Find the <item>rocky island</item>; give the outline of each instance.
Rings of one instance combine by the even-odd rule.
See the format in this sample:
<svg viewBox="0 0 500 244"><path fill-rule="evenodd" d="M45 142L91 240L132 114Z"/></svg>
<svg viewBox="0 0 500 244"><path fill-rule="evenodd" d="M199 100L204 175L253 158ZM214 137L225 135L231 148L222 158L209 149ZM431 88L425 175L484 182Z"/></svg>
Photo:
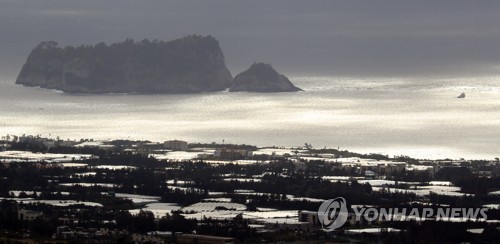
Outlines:
<svg viewBox="0 0 500 244"><path fill-rule="evenodd" d="M168 42L145 40L138 42L128 39L124 42L108 45L104 43L75 47L59 47L57 43L53 41L41 43L31 51L16 80L16 84L60 90L69 93L83 93L92 94L115 93L162 94L179 93L193 93L223 91L228 89L232 92L240 91L257 92L292 92L301 90L293 85L289 79L275 71L270 64L256 63L233 79L231 74L225 65L224 56L217 40L210 36L191 35Z"/></svg>
<svg viewBox="0 0 500 244"><path fill-rule="evenodd" d="M32 50L15 83L27 86L38 86L44 88L55 89L70 93L88 93L92 94L111 93L192 93L222 91L230 87L232 83L232 77L225 64L224 56L217 40L210 36L191 35L180 39L166 42L145 40L138 42L128 39L124 42L108 45L101 43L96 45L60 48L56 42L43 42Z"/></svg>
<svg viewBox="0 0 500 244"><path fill-rule="evenodd" d="M249 69L239 74L235 77L232 85L229 91L232 92L246 91L249 92L293 92L302 91L301 89L293 85L291 81L285 76L277 72L270 64L260 63L254 63Z"/></svg>

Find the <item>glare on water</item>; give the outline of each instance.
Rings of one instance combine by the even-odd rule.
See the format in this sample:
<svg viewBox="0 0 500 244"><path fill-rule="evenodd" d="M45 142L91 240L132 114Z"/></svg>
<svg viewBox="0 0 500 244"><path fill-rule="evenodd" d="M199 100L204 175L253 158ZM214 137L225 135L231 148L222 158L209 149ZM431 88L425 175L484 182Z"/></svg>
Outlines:
<svg viewBox="0 0 500 244"><path fill-rule="evenodd" d="M156 95L72 95L54 91L18 86L11 81L0 82L0 134L41 134L73 139L87 138L104 139L145 139L157 141L172 139L181 139L193 142L219 142L255 144L259 146L300 146L307 142L315 147L332 147L368 153L379 153L391 155L406 155L424 158L492 158L500 156L500 84L496 78L456 79L397 79L365 78L361 79L330 77L291 77L295 84L306 92L269 94L224 92L197 94ZM462 92L466 92L466 99L455 98Z"/></svg>

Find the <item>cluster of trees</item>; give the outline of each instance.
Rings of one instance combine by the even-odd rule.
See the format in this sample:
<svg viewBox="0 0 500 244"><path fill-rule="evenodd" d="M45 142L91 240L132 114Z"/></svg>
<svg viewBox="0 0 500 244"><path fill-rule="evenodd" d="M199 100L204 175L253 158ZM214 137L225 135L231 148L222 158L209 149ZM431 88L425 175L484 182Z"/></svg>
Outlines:
<svg viewBox="0 0 500 244"><path fill-rule="evenodd" d="M306 147L308 148L311 153L322 154L334 154L338 157L343 157L341 158L350 157L356 157L369 159L384 160L388 160L390 159L388 155L376 154L363 154L352 152L346 150L334 149L327 148L321 149L315 149L311 148L311 146L306 143Z"/></svg>
<svg viewBox="0 0 500 244"><path fill-rule="evenodd" d="M0 167L0 193L7 197L9 189L24 190L35 190L41 193L34 195L22 195L39 199L62 199L100 202L105 208L89 208L78 206L82 211L63 210L42 205L28 207L45 213L45 217L29 223L17 220L15 203L3 202L0 210L0 228L11 230L25 228L40 236L49 236L59 224L57 218L75 214L80 221L79 225L87 227L108 227L143 233L154 230L180 231L187 233L195 231L199 234L230 236L242 239L263 238L263 235L255 233L241 217L231 220L217 220L209 219L197 221L185 218L177 212L155 221L153 213L145 211L137 215L131 215L127 210L133 207L132 201L106 196L101 193L110 189L96 186L92 187L73 186L64 188L57 184L66 182L107 183L118 185L113 190L117 192L161 196L161 202L174 202L184 206L198 202L208 197L208 191L228 192L233 202L245 204L249 210L256 210L258 206L283 209L317 210L319 203L304 201L291 201L285 195L290 194L295 196L327 199L341 196L347 198L349 204L379 205L386 207L394 207L417 199L414 194L394 193L387 191L373 191L369 184L361 184L356 181L344 182L332 182L320 179L319 175L326 175L338 169L334 164L330 165L316 161L306 163L304 168L298 170L296 164L283 159L267 164L239 165L232 164L214 165L201 162L170 163L165 171L165 163L141 154L136 155L105 153L99 159L89 160L89 164L124 164L139 167L135 169L112 170L108 169L94 169L96 175L81 175L75 178L75 173L83 173L89 169L67 168L37 168L28 163L13 163L10 168ZM399 234L362 235L363 240L370 241L399 240L403 241L437 235L437 230L455 225L449 223L441 225L426 224L420 229L410 224L403 226L391 226L407 230ZM462 187L468 186L495 187L496 178L480 178L463 169L445 169L437 175L437 179L449 180ZM491 200L493 196L454 197L431 194L430 199L432 203L448 204L453 206L474 207ZM462 232L464 227L457 227L457 239L446 231L442 240L476 240L477 236ZM245 176L264 175L259 181L225 181L223 174L233 174ZM194 182L185 189L172 189L167 187L165 182L172 179ZM279 232L275 237L284 240L299 240L304 237L293 231ZM489 240L498 233L488 227L480 237ZM235 193L236 189L247 189L266 194L243 195ZM500 214L498 210L490 210L487 215L491 218L498 218ZM117 220L115 224L103 221L111 219ZM61 195L60 191L69 191L70 195ZM48 182L56 178L60 182Z"/></svg>
<svg viewBox="0 0 500 244"><path fill-rule="evenodd" d="M500 189L500 177L480 177L474 174L469 167L444 167L436 173L435 179L439 180L443 180L450 181L456 186L461 187L462 191L473 194L484 196L489 192L494 191Z"/></svg>
<svg viewBox="0 0 500 244"><path fill-rule="evenodd" d="M127 212L120 212L117 216L116 227L120 229L125 229L134 232L144 233L157 230L160 231L164 231L188 233L193 233L205 235L210 235L232 237L244 241L258 240L259 235L249 225L248 221L244 219L241 214L232 219L226 220L219 220L208 218L203 218L202 220L188 219L176 212L169 214L167 214L156 222L153 213L146 211L141 211L136 215L132 215Z"/></svg>
<svg viewBox="0 0 500 244"><path fill-rule="evenodd" d="M164 202L172 202L177 203L183 206L190 205L201 201L209 196L208 194L208 190L202 190L195 188L189 188L185 190L181 189L165 189L165 190L161 197L161 201Z"/></svg>
<svg viewBox="0 0 500 244"><path fill-rule="evenodd" d="M171 164L173 169L161 170L157 167L166 165L146 155L135 155L113 154L88 161L92 164L110 164L143 165L136 169L123 169L119 170L101 169L93 169L97 174L74 177L76 172L83 172L87 169L56 168L38 169L27 164L14 164L6 169L0 169L0 175L7 178L3 194L8 197L8 189L25 190L35 189L43 193L38 198L53 199L55 193L62 191L70 191L68 198L85 201L102 201L101 192L107 191L107 188L97 186L91 187L72 186L68 187L61 187L58 183L105 183L117 185L112 190L125 193L162 196L165 202L176 202L184 205L196 202L206 197L209 191L226 192L230 193L238 189L246 189L264 193L279 194L290 194L296 196L327 199L339 196L343 196L351 202L357 204L372 204L379 203L384 198L401 201L407 201L414 200L414 195L373 192L369 184L360 184L355 181L349 182L331 182L318 177L324 167L316 162L308 163L305 170L295 170L295 165L291 162L283 160L267 164L245 165L212 165L201 162ZM202 189L202 191L194 190L184 191L168 189L165 182L170 179L180 179L194 183L185 187ZM251 175L265 174L260 181L227 181L221 176L228 173L232 174ZM58 181L48 182L49 177ZM56 197L62 197L58 193ZM279 200L284 204L285 200ZM267 201L261 200L263 204Z"/></svg>
<svg viewBox="0 0 500 244"><path fill-rule="evenodd" d="M191 143L188 145L190 149L197 148L214 148L212 149L227 148L238 149L251 150L253 151L258 149L257 147L253 145L239 144L223 144L212 142L214 143Z"/></svg>
<svg viewBox="0 0 500 244"><path fill-rule="evenodd" d="M0 229L6 231L5 233L11 233L12 237L16 237L16 233L23 233L28 232L32 234L35 239L41 238L42 239L50 238L55 233L57 226L66 225L71 228L79 227L86 228L96 228L94 229L107 228L113 230L125 230L131 233L140 233L145 234L152 231L164 231L212 235L234 237L242 241L254 237L258 237L254 229L250 228L247 221L243 219L241 215L231 220L216 220L208 218L199 221L195 219L187 219L178 212L167 214L159 219L156 219L153 213L149 211L141 211L137 214L133 215L127 210L121 210L78 206L77 209L69 207L63 208L54 207L43 204L35 204L21 205L12 201L0 201ZM43 215L31 221L25 221L18 219L17 211L22 208L37 211L42 211ZM60 219L71 219L70 223L62 223ZM72 222L78 220L77 224Z"/></svg>
<svg viewBox="0 0 500 244"><path fill-rule="evenodd" d="M428 221L419 223L413 222L402 222L390 224L395 228L401 229L403 231L396 235L391 237L390 241L409 243L462 243L466 242L473 243L493 243L500 238L500 233L494 225L489 225L482 223L477 224L471 223L459 223L443 222ZM466 231L471 228L484 228L484 232L481 234L474 234Z"/></svg>

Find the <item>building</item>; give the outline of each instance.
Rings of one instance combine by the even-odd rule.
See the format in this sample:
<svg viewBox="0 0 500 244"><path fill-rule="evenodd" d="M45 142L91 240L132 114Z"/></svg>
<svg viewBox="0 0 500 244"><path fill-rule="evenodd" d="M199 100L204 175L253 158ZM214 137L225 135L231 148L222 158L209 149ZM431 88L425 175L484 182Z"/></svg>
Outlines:
<svg viewBox="0 0 500 244"><path fill-rule="evenodd" d="M404 171L407 166L407 163L403 162L398 162L378 161L369 161L362 164L358 164L360 168L363 172L369 171L370 175L366 175L372 177L376 175L386 175L396 173L400 173Z"/></svg>
<svg viewBox="0 0 500 244"><path fill-rule="evenodd" d="M149 238L149 236L145 236L137 234L131 234L127 231L114 229L102 228L99 229L95 228L71 227L63 225L56 228L55 236L59 241L64 240L71 240L70 244L71 243L119 243L118 240L122 241L126 239L127 240L132 243L165 243L162 239L158 237L153 238Z"/></svg>
<svg viewBox="0 0 500 244"><path fill-rule="evenodd" d="M56 145L60 147L71 147L77 144L77 142L68 140L64 141L65 140L58 140L57 142L56 140Z"/></svg>
<svg viewBox="0 0 500 244"><path fill-rule="evenodd" d="M299 214L299 222L306 222L310 224L317 225L321 224L320 223L318 219L318 215L316 211L300 211Z"/></svg>
<svg viewBox="0 0 500 244"><path fill-rule="evenodd" d="M214 151L214 157L218 158L222 160L237 160L252 157L253 154L252 151L247 150L243 149L237 149L221 148Z"/></svg>
<svg viewBox="0 0 500 244"><path fill-rule="evenodd" d="M379 164L379 169L378 169L380 174L381 174L400 173L404 171L407 165L407 163L403 162L390 162L392 163L387 163L380 165Z"/></svg>
<svg viewBox="0 0 500 244"><path fill-rule="evenodd" d="M149 235L143 235L135 233L134 232L131 236L131 242L139 244L139 243L158 244L162 244L166 242L161 238L161 237Z"/></svg>
<svg viewBox="0 0 500 244"><path fill-rule="evenodd" d="M164 146L160 143L150 142L142 142L137 145L137 147L138 151L147 152L158 152L162 150Z"/></svg>
<svg viewBox="0 0 500 244"><path fill-rule="evenodd" d="M19 220L28 221L32 221L39 217L43 215L43 212L34 211L30 210L20 209L22 210L18 210L18 218Z"/></svg>
<svg viewBox="0 0 500 244"><path fill-rule="evenodd" d="M164 143L164 147L171 150L178 151L187 151L188 149L188 142L184 141L176 140L171 140L169 141L165 141Z"/></svg>

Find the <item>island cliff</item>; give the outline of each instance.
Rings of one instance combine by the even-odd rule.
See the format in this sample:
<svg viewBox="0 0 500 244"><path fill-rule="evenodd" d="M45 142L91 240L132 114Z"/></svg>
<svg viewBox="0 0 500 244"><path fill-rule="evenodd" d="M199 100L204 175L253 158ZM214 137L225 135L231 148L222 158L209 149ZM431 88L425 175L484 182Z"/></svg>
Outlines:
<svg viewBox="0 0 500 244"><path fill-rule="evenodd" d="M38 86L44 88L55 89L70 93L89 93L93 94L106 93L193 93L219 91L229 88L232 83L232 77L224 62L224 56L217 40L210 36L202 36L194 35L167 42L143 40L139 43L129 39L123 42L109 45L102 43L91 46L70 47L60 48L56 42L43 42L32 50L15 83L27 86Z"/></svg>
<svg viewBox="0 0 500 244"><path fill-rule="evenodd" d="M232 92L246 91L249 92L291 92L302 91L301 89L293 85L291 81L286 77L275 70L273 68L270 64L260 63L254 63L249 69L239 74L235 77L232 85L229 91Z"/></svg>

